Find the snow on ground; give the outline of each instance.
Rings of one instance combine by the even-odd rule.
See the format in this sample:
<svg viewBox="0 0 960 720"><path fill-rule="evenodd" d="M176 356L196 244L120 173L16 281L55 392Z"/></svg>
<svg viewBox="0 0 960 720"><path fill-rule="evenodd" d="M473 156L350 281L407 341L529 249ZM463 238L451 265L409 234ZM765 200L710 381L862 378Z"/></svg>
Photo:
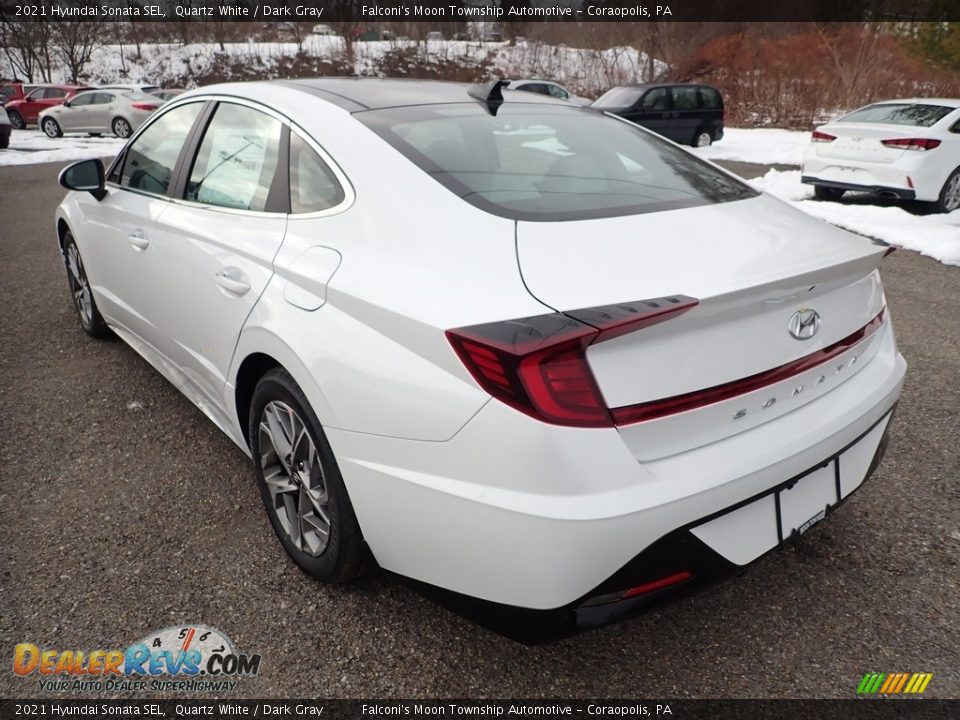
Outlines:
<svg viewBox="0 0 960 720"><path fill-rule="evenodd" d="M0 166L11 165L21 165L54 162L67 162L95 157L112 158L124 146L124 141L113 137L104 137L96 138L83 135L72 135L59 138L50 138L38 130L32 127L26 130L14 130L11 135L9 149L0 150Z"/></svg>
<svg viewBox="0 0 960 720"><path fill-rule="evenodd" d="M823 202L812 200L812 186L800 184L800 170L783 172L771 169L766 175L750 182L757 188L788 201L803 211L840 227L918 252L946 264L960 266L960 210L947 214L914 215L902 207L840 202Z"/></svg>
<svg viewBox="0 0 960 720"><path fill-rule="evenodd" d="M712 146L693 150L700 156L711 161L723 160L748 162L762 164L783 164L799 166L802 162L804 153L810 141L810 132L765 128L735 128L727 127L724 132L724 138Z"/></svg>

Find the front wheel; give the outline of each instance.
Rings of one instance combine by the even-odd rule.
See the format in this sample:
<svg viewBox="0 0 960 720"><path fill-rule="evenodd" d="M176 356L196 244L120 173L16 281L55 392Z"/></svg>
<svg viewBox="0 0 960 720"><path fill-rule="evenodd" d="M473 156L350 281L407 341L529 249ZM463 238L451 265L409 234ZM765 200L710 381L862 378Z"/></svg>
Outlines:
<svg viewBox="0 0 960 720"><path fill-rule="evenodd" d="M706 147L711 145L713 141L713 138L711 133L705 130L700 130L695 135L692 145L695 147Z"/></svg>
<svg viewBox="0 0 960 720"><path fill-rule="evenodd" d="M73 302L79 321L85 332L93 337L101 339L108 337L110 332L96 305L79 250L74 238L68 230L64 236L64 260L67 271L69 285Z"/></svg>
<svg viewBox="0 0 960 720"><path fill-rule="evenodd" d="M56 120L48 117L43 120L42 127L43 132L50 138L57 138L63 136L62 130Z"/></svg>
<svg viewBox="0 0 960 720"><path fill-rule="evenodd" d="M288 554L308 574L326 583L336 584L350 582L360 573L364 551L363 538L333 453L320 424L301 389L285 370L278 368L267 373L258 383L252 398L248 431L256 479L270 522Z"/></svg>
<svg viewBox="0 0 960 720"><path fill-rule="evenodd" d="M15 110L9 110L8 114L11 126L15 129L21 130L26 128L26 124L23 118L19 112Z"/></svg>
<svg viewBox="0 0 960 720"><path fill-rule="evenodd" d="M949 213L954 211L960 209L960 168L957 168L948 178L941 191L938 200L934 203L936 210L942 213Z"/></svg>
<svg viewBox="0 0 960 720"><path fill-rule="evenodd" d="M817 200L824 201L838 201L843 197L845 190L837 188L828 187L819 185L814 185L814 195Z"/></svg>
<svg viewBox="0 0 960 720"><path fill-rule="evenodd" d="M112 123L111 128L114 135L119 138L124 139L128 138L131 134L132 130L130 123L124 118L115 118Z"/></svg>

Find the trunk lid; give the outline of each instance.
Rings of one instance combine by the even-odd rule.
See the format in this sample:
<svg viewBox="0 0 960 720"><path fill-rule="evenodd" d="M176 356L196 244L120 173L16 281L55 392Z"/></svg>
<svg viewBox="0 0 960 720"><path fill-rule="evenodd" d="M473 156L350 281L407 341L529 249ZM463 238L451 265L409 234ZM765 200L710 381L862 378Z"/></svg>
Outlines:
<svg viewBox="0 0 960 720"><path fill-rule="evenodd" d="M907 151L903 148L889 147L882 144L883 140L902 138L923 138L929 135L929 128L891 124L863 123L834 123L818 129L836 137L834 141L814 143L817 155L823 158L841 160L851 160L887 164L895 162Z"/></svg>
<svg viewBox="0 0 960 720"><path fill-rule="evenodd" d="M517 223L517 249L520 268L529 291L540 301L560 312L684 294L699 300L698 306L669 320L590 346L586 357L609 408L623 408L705 390L780 368L850 337L876 317L885 304L877 268L886 248L812 218L774 198L762 196L749 200L643 215L560 223ZM671 427L670 438L658 438L656 452L668 454L747 429L755 420L734 424L702 423L717 408L709 406L639 423L648 429L665 423ZM787 332L792 315L809 307L820 315L820 330L812 337L800 341ZM734 397L716 404L736 404L743 401ZM780 409L764 414L764 420L780 415Z"/></svg>

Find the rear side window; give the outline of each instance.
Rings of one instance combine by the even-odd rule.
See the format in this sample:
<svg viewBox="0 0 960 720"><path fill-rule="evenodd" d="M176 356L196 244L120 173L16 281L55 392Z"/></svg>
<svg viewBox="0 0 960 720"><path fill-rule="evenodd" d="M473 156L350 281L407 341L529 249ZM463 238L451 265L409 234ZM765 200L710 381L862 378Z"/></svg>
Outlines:
<svg viewBox="0 0 960 720"><path fill-rule="evenodd" d="M860 109L841 118L837 122L892 124L919 127L930 127L956 109L932 104L889 103L873 105Z"/></svg>
<svg viewBox="0 0 960 720"><path fill-rule="evenodd" d="M697 87L683 86L679 86L671 88L671 90L674 110L688 110L697 109L699 104L699 90Z"/></svg>
<svg viewBox="0 0 960 720"><path fill-rule="evenodd" d="M493 117L478 103L393 108L363 112L354 115L447 189L480 208L497 215L519 220L552 221L627 215L736 200L756 196L754 190L661 139L633 125L590 110L571 106L503 105Z"/></svg>
<svg viewBox="0 0 960 720"><path fill-rule="evenodd" d="M68 94L66 90L61 89L57 88L47 88L44 95L44 99L54 99L65 98Z"/></svg>
<svg viewBox="0 0 960 720"><path fill-rule="evenodd" d="M290 133L290 201L292 213L309 213L322 211L334 207L342 202L345 196L342 187L328 166L312 148L297 133Z"/></svg>
<svg viewBox="0 0 960 720"><path fill-rule="evenodd" d="M194 163L186 191L186 199L201 203L222 207L255 211L265 211L279 163L279 147L282 128L280 121L258 110L229 103L220 103L206 130Z"/></svg>
<svg viewBox="0 0 960 720"><path fill-rule="evenodd" d="M183 145L192 127L202 108L203 103L197 102L178 107L162 115L137 137L127 151L120 180L122 186L157 194L166 194L172 174Z"/></svg>
<svg viewBox="0 0 960 720"><path fill-rule="evenodd" d="M700 91L703 107L709 109L720 109L723 105L721 97L718 91L713 88L707 87L701 87Z"/></svg>

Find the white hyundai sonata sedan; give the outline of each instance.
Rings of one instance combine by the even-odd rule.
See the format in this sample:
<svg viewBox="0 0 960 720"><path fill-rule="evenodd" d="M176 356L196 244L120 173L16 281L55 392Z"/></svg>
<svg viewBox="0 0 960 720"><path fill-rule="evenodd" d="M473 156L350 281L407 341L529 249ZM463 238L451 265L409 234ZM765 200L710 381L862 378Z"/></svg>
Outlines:
<svg viewBox="0 0 960 720"><path fill-rule="evenodd" d="M803 161L802 182L813 185L817 199L838 200L847 191L869 191L890 197L931 202L939 212L951 212L960 208L960 99L910 99L876 103L859 109L815 130Z"/></svg>
<svg viewBox="0 0 960 720"><path fill-rule="evenodd" d="M367 552L380 566L472 603L527 620L541 610L574 628L595 624L734 572L810 528L861 485L879 462L906 366L897 348L877 267L889 248L814 219L648 131L612 116L532 93L434 82L327 79L220 85L184 94L153 115L106 170L95 160L74 164L60 175L70 192L56 212L56 229L80 323L94 337L115 332L169 379L250 457L272 527L288 553L305 572L330 583L354 579Z"/></svg>

